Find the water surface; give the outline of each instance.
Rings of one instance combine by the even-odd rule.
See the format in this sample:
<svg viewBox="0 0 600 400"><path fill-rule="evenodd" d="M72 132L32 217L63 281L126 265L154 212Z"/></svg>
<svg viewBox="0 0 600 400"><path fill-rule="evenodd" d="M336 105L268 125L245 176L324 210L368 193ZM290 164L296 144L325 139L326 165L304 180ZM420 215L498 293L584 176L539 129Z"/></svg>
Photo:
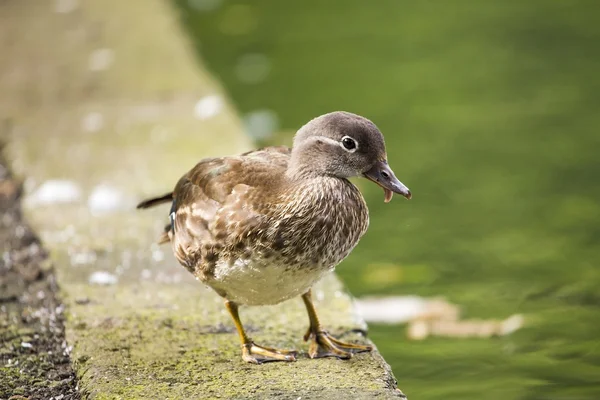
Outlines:
<svg viewBox="0 0 600 400"><path fill-rule="evenodd" d="M600 14L594 1L413 1L390 0L375 2L353 0L303 1L181 1L176 2L198 54L221 80L241 112L264 117L257 135L260 142L290 144L293 132L311 117L340 108L370 117L386 135L390 164L415 195L409 203L398 197L390 204L384 204L382 190L367 182L360 183L371 210L371 230L337 271L353 294L444 296L461 306L465 318L503 318L519 312L526 316L525 328L508 337L489 339L453 339L431 338L421 342L407 341L402 327L371 325L370 334L395 372L400 387L411 397L422 399L600 399L600 248L600 160ZM272 126L280 127L269 137Z"/></svg>

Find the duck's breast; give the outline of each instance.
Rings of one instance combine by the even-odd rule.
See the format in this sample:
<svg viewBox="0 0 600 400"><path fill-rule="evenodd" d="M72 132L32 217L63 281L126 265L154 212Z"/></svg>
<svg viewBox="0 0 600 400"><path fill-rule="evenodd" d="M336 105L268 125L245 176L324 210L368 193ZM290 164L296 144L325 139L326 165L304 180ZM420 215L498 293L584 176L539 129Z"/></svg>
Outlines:
<svg viewBox="0 0 600 400"><path fill-rule="evenodd" d="M268 240L276 250L280 251L286 263L303 269L318 268L331 269L344 259L356 245L368 227L369 219L367 206L359 190L349 181L335 178L321 178L317 184L298 187L294 200L287 202L269 228L267 234Z"/></svg>

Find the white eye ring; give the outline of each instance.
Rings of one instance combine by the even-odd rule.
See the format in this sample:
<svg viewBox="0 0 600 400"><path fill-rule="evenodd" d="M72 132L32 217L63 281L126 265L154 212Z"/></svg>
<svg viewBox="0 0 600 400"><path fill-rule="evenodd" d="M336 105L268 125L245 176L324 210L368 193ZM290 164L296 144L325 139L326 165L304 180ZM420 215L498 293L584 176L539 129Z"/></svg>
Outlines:
<svg viewBox="0 0 600 400"><path fill-rule="evenodd" d="M345 150L351 153L352 153L356 152L358 148L358 144L356 140L353 138L349 136L344 136L340 141L340 146Z"/></svg>

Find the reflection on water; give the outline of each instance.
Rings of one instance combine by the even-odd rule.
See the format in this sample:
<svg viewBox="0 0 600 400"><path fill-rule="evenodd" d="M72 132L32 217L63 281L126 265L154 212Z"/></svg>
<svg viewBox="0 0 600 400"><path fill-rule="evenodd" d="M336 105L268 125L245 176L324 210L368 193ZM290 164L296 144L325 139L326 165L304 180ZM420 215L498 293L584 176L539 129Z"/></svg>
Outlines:
<svg viewBox="0 0 600 400"><path fill-rule="evenodd" d="M401 388L409 395L421 399L591 399L600 398L600 271L599 267L600 209L599 161L600 97L600 17L590 9L596 3L535 0L526 2L470 1L436 2L339 0L291 2L275 1L223 1L202 9L181 0L182 20L197 44L198 52L222 81L242 113L273 109L283 133L267 136L268 143L291 143L289 133L316 115L342 108L372 118L386 136L390 163L399 178L415 192L411 202L396 200L384 205L381 191L368 182L358 181L371 208L371 229L349 259L337 269L354 295L399 295L442 296L460 307L465 319L503 319L514 314L524 314L525 326L510 336L482 339L427 338L421 341L406 340L403 327L371 324L371 335L394 370ZM261 56L248 61L248 54Z"/></svg>

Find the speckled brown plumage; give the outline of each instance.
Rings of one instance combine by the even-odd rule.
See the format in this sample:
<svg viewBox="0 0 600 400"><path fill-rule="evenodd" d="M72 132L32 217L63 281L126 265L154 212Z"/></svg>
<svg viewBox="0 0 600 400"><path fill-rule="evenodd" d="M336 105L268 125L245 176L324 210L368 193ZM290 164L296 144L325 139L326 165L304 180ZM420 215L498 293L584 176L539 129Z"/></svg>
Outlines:
<svg viewBox="0 0 600 400"><path fill-rule="evenodd" d="M410 198L410 192L397 180L388 166L383 136L371 121L351 113L337 112L315 118L296 133L293 150L285 147L269 147L235 156L204 159L180 179L172 193L140 203L139 207L143 208L172 200L171 224L167 226L165 239L170 241L177 260L201 280L230 302L252 305L273 304L308 293L312 285L347 256L367 229L369 220L367 207L360 192L347 178L354 176L364 176L383 186L388 202L394 191Z"/></svg>

